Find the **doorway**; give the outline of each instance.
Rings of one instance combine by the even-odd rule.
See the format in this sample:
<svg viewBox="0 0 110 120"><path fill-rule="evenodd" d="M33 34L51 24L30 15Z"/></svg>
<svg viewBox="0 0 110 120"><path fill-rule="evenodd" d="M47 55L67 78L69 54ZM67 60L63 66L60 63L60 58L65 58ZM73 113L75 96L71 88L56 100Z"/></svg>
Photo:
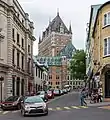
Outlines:
<svg viewBox="0 0 110 120"><path fill-rule="evenodd" d="M105 74L105 98L110 98L110 70L108 70Z"/></svg>

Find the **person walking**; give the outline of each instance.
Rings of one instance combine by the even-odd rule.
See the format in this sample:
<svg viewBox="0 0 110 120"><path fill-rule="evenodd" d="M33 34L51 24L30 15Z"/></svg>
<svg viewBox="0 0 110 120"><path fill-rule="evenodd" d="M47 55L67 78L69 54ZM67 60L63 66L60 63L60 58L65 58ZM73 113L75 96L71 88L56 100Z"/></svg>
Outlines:
<svg viewBox="0 0 110 120"><path fill-rule="evenodd" d="M80 96L80 100L81 106L82 106L86 105L87 107L87 104L85 100L86 97L86 93L85 89L86 88L82 89Z"/></svg>

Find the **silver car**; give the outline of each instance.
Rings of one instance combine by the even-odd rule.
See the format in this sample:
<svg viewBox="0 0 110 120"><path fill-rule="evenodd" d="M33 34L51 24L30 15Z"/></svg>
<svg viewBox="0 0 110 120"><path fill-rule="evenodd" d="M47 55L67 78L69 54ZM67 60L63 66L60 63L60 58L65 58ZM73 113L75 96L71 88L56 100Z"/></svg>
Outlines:
<svg viewBox="0 0 110 120"><path fill-rule="evenodd" d="M24 99L21 104L21 113L23 116L30 115L36 115L41 114L48 115L48 107L46 103L45 103L41 97L37 96L32 96L28 97L24 98Z"/></svg>

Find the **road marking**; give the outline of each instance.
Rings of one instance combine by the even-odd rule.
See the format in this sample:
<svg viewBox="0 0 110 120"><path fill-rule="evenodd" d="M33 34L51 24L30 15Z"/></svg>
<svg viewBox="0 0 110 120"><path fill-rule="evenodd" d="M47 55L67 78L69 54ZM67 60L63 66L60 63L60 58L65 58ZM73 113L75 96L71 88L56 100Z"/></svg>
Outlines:
<svg viewBox="0 0 110 120"><path fill-rule="evenodd" d="M57 110L63 110L59 107L56 107Z"/></svg>
<svg viewBox="0 0 110 120"><path fill-rule="evenodd" d="M72 109L68 107L64 107L64 108L70 110L68 109Z"/></svg>
<svg viewBox="0 0 110 120"><path fill-rule="evenodd" d="M79 106L82 108L89 108L86 106Z"/></svg>
<svg viewBox="0 0 110 120"><path fill-rule="evenodd" d="M98 107L98 108L110 110L110 106L101 106L103 107Z"/></svg>
<svg viewBox="0 0 110 120"><path fill-rule="evenodd" d="M12 111L12 113L16 113L20 111L18 111Z"/></svg>
<svg viewBox="0 0 110 120"><path fill-rule="evenodd" d="M9 113L9 111L6 111L2 113L3 115Z"/></svg>
<svg viewBox="0 0 110 120"><path fill-rule="evenodd" d="M2 112L1 110L0 113Z"/></svg>
<svg viewBox="0 0 110 120"><path fill-rule="evenodd" d="M48 108L48 110L52 111L53 109L52 108Z"/></svg>
<svg viewBox="0 0 110 120"><path fill-rule="evenodd" d="M80 109L80 108L75 106L71 106L71 107L76 109Z"/></svg>

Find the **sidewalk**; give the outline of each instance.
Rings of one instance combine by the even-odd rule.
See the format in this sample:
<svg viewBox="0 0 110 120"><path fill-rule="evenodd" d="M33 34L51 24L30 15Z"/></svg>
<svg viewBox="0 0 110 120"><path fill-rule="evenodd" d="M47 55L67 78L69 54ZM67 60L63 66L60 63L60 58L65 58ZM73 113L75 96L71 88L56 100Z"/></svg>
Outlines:
<svg viewBox="0 0 110 120"><path fill-rule="evenodd" d="M90 99L86 99L87 105L88 106L103 106L110 105L110 100L106 100L105 101L105 98L103 102L95 103L90 103Z"/></svg>

